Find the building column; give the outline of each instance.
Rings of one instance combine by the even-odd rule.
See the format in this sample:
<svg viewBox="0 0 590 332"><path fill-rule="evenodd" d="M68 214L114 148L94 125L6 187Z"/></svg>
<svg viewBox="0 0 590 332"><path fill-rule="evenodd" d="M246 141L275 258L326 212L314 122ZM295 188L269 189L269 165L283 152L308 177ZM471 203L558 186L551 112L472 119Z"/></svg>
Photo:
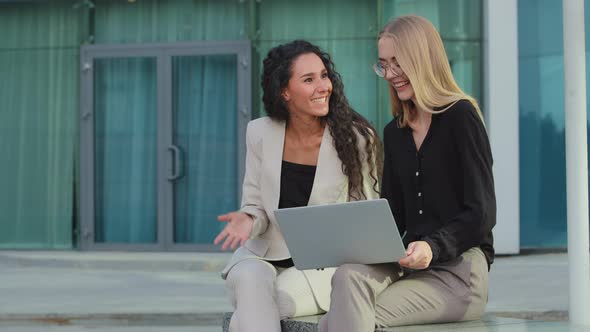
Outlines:
<svg viewBox="0 0 590 332"><path fill-rule="evenodd" d="M484 28L484 103L483 108L494 159L494 175L497 205L497 223L494 229L494 246L497 253L506 254L519 254L520 242L519 158L519 123L518 78L518 36L517 13L517 0L483 0Z"/></svg>
<svg viewBox="0 0 590 332"><path fill-rule="evenodd" d="M584 0L563 0L563 23L565 87L566 157L567 211L569 274L569 318L572 323L590 326L590 267L589 234L588 183L586 89L586 68L584 6Z"/></svg>

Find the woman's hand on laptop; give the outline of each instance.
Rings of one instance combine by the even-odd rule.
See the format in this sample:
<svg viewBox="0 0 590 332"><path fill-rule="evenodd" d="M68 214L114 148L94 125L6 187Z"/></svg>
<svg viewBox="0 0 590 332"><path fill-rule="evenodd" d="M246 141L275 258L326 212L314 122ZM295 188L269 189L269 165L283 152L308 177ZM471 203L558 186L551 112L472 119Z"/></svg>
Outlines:
<svg viewBox="0 0 590 332"><path fill-rule="evenodd" d="M406 251L406 257L399 260L400 265L407 268L420 270L428 267L432 259L432 251L428 243L424 241L416 241L410 243Z"/></svg>
<svg viewBox="0 0 590 332"><path fill-rule="evenodd" d="M228 222L225 227L214 240L214 244L220 244L223 240L222 250L226 250L229 246L233 251L238 245L238 244L242 246L248 239L251 233L254 221L252 217L246 213L237 211L218 216L218 220L222 222Z"/></svg>

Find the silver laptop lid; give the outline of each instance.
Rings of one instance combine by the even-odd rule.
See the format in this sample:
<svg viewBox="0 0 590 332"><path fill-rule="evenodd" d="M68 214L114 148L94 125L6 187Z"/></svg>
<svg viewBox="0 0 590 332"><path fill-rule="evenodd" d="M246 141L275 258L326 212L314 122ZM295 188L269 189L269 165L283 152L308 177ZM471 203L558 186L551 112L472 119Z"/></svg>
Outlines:
<svg viewBox="0 0 590 332"><path fill-rule="evenodd" d="M317 268L336 267L346 263L374 264L379 263L395 262L406 256L405 249L387 201L383 199L360 201L282 209L275 210L275 216L288 247L295 265L299 270Z"/></svg>

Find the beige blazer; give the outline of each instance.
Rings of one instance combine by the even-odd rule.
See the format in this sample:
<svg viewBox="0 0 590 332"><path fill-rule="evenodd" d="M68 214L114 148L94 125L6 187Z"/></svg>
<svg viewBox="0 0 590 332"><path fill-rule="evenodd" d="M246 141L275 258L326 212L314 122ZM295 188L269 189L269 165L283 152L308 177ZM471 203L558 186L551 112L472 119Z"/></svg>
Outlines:
<svg viewBox="0 0 590 332"><path fill-rule="evenodd" d="M247 150L244 182L243 187L241 211L245 212L254 217L254 224L250 238L243 247L236 251L222 272L222 277L225 278L232 267L241 260L252 258L257 258L271 261L290 258L289 252L274 215L274 210L278 208L280 192L280 181L285 133L285 122L273 121L268 116L251 121L248 125L246 137ZM326 126L321 143L315 176L308 205L316 205L348 201L348 181L342 170L342 165L335 149L329 128ZM311 287L317 302L321 308L327 311L329 307L331 283L331 277L335 269L326 269L322 271L312 270L303 271ZM367 164L363 166L364 177L363 190L368 200L378 198L378 193L373 190L372 181L368 173L369 169ZM364 146L365 139L359 135L359 145Z"/></svg>

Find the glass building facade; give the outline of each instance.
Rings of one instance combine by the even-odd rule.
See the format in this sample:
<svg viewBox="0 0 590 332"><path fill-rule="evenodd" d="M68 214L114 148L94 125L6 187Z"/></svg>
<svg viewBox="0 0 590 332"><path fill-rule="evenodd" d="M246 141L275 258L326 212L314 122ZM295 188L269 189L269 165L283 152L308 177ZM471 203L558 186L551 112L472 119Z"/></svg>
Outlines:
<svg viewBox="0 0 590 332"><path fill-rule="evenodd" d="M0 248L36 248L53 249L76 248L87 235L102 244L151 244L164 234L175 243L209 245L220 226L214 216L238 207L241 142L240 137L238 78L235 68L248 65L250 93L247 118L263 116L259 76L263 57L271 47L296 38L308 39L330 53L344 81L345 91L353 107L381 130L390 120L386 84L370 68L376 57L376 37L381 26L393 17L405 14L418 14L430 19L441 33L458 85L485 105L483 0L330 0L314 1L262 0L87 1L59 0L53 1L13 1L0 4L0 182ZM564 247L566 243L562 38L561 1L518 0L520 136L513 139L520 143L520 221L521 247ZM246 63L236 54L191 54L171 56L165 71L161 60L175 45L205 41L249 42L251 63ZM160 45L161 53L95 59L91 64L81 63L82 46ZM177 177L169 204L161 205L161 153L173 156L172 170ZM81 182L90 174L93 182L92 232L86 234L82 228ZM87 173L80 163L86 148L80 144L86 117L92 121L92 173ZM92 100L83 98L81 85L89 76L92 83ZM169 129L162 127L161 108L170 114ZM174 147L161 145L163 131L170 134ZM93 114L80 114L80 109L90 104ZM158 93L162 88L170 90L164 102ZM162 206L173 211L172 217L162 213ZM160 81L163 72L171 77Z"/></svg>
<svg viewBox="0 0 590 332"><path fill-rule="evenodd" d="M518 0L519 75L520 167L521 247L546 247L551 248L567 246L567 217L565 163L565 124L563 42L563 14L561 1L541 0ZM590 31L588 23L590 19L590 11L587 0L585 10L586 30L586 49L588 53Z"/></svg>

